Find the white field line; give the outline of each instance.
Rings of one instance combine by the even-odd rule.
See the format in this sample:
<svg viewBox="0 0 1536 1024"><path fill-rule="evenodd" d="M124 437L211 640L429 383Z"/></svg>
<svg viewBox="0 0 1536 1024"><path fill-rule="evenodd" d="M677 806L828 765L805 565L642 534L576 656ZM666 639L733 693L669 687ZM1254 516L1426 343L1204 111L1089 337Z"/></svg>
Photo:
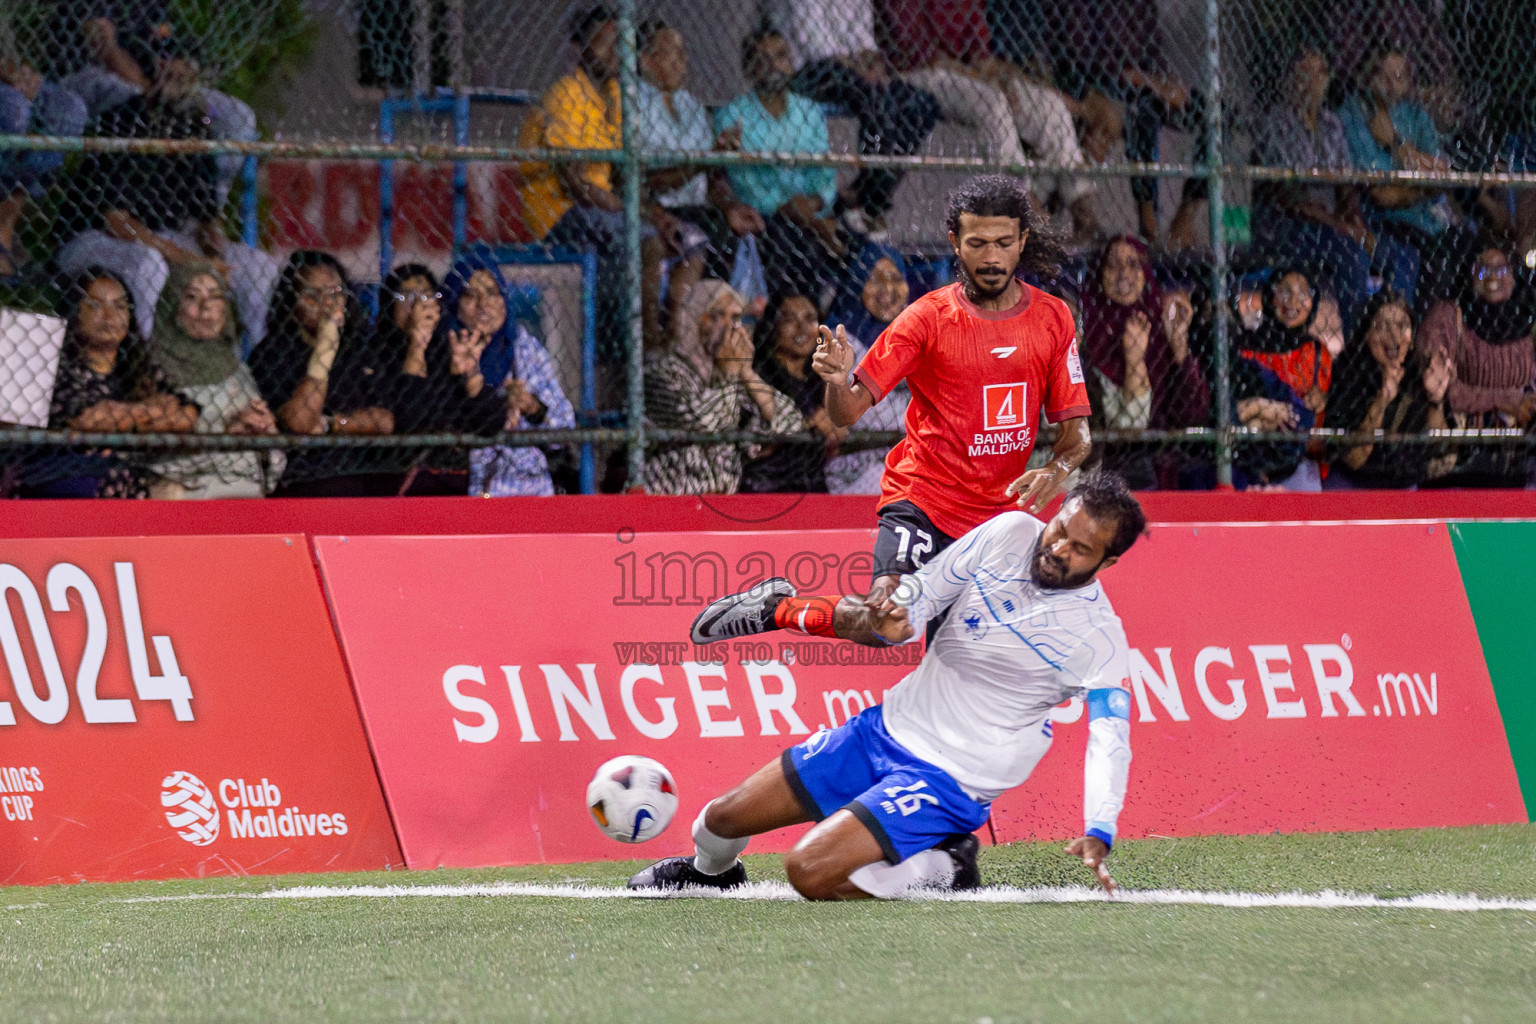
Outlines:
<svg viewBox="0 0 1536 1024"><path fill-rule="evenodd" d="M1277 908L1346 909L1398 909L1466 912L1496 910L1536 912L1536 899L1483 898L1472 895L1430 894L1392 898L1337 892L1267 894L1259 893L1170 890L1121 891L1112 897L1088 887L1046 887L1030 888L992 887L966 892L913 892L913 899L973 903L1030 904L1111 903L1145 905L1186 905L1252 909ZM276 889L250 893L170 895L128 898L117 902L144 903L231 899L242 900L287 900L369 898L537 897L575 899L652 899L701 898L744 900L793 901L801 898L785 883L762 882L727 891L691 889L680 892L642 891L574 884L501 883L466 885L312 886Z"/></svg>

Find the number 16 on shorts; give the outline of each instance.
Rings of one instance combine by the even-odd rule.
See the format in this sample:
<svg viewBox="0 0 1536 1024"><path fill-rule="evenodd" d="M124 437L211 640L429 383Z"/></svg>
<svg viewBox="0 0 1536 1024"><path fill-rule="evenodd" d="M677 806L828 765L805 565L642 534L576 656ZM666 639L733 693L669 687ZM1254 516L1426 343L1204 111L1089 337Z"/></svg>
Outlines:
<svg viewBox="0 0 1536 1024"><path fill-rule="evenodd" d="M899 810L904 817L912 814L919 810L924 804L939 805L939 799L931 793L919 792L928 788L928 784L924 779L910 785L885 787L883 791L888 799L881 801L882 809L889 814L894 814Z"/></svg>

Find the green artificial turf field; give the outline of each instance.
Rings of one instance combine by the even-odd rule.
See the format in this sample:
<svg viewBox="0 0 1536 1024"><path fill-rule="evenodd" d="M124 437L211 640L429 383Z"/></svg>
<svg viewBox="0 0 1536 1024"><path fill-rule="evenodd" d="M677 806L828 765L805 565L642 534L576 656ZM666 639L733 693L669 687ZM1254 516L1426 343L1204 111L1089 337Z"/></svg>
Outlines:
<svg viewBox="0 0 1536 1024"><path fill-rule="evenodd" d="M637 862L486 870L201 880L0 890L0 1017L7 1021L136 1020L301 1022L370 1020L493 1021L1095 1021L1533 1021L1536 1012L1536 826L1125 842L1111 862L1128 889L1275 894L1331 890L1396 899L1428 892L1523 900L1520 909L1451 910L1395 907L1242 907L1093 901L1057 904L940 901L814 905L786 899L593 899L515 894L250 898L266 891L312 886L490 886L496 883L619 885ZM1080 886L1086 874L1052 843L984 849L981 869L989 887ZM778 857L749 857L753 880L782 880Z"/></svg>

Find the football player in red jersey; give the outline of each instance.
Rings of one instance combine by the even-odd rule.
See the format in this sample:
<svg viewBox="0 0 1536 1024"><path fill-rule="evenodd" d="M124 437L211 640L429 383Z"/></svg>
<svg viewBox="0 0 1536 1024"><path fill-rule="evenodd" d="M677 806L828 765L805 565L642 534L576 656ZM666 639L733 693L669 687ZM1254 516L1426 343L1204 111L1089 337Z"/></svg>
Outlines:
<svg viewBox="0 0 1536 1024"><path fill-rule="evenodd" d="M1034 210L1026 184L1013 176L990 175L973 178L950 196L947 211L948 237L956 253L960 281L923 296L903 311L877 339L856 369L844 327L823 327L812 367L827 384L825 406L834 425L849 426L905 379L912 397L906 416L906 438L889 452L883 477L870 593L866 597L799 596L790 581L778 577L712 603L693 621L692 641L703 644L781 628L810 635L847 636L862 607L878 605L893 592L901 575L911 573L971 529L1014 506L1034 513L1046 507L1089 454L1089 400L1071 311L1063 301L1019 280L1018 269L1053 274L1062 251ZM1026 471L1041 411L1060 428L1050 463Z"/></svg>

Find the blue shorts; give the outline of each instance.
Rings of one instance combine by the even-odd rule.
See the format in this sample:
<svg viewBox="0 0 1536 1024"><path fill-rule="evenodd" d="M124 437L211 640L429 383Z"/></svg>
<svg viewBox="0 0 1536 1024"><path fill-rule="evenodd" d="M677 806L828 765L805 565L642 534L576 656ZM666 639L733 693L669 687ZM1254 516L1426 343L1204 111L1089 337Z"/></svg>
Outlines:
<svg viewBox="0 0 1536 1024"><path fill-rule="evenodd" d="M834 730L820 732L782 753L781 763L786 779L808 814L818 822L841 808L852 812L876 838L886 859L894 864L953 835L973 832L988 820L991 803L980 803L968 796L947 772L920 759L898 744L885 730L881 707L875 704Z"/></svg>

